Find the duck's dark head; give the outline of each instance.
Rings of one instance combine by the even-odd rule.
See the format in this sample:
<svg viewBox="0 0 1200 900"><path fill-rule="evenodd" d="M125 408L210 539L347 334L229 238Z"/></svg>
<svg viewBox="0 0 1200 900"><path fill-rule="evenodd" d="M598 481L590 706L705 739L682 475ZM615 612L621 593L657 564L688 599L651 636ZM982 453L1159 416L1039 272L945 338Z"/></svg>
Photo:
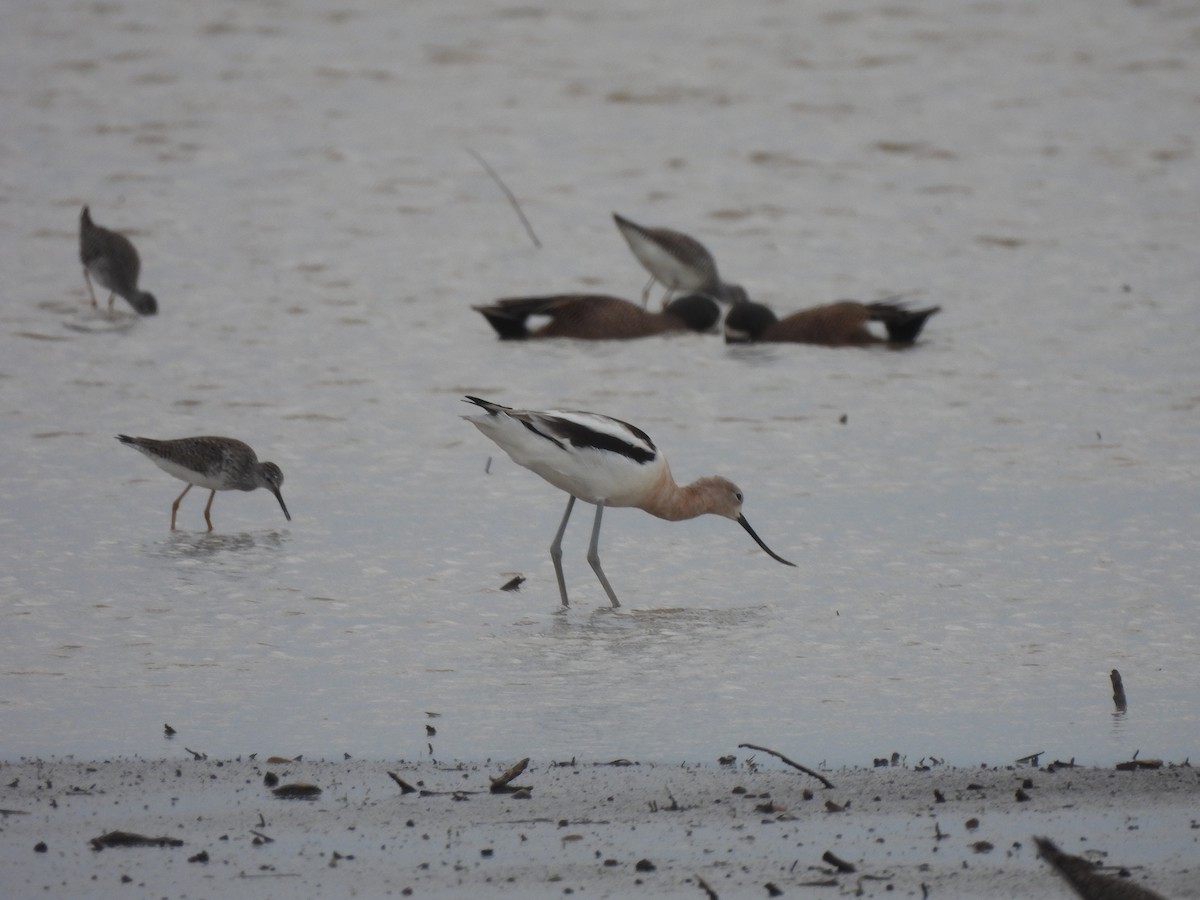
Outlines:
<svg viewBox="0 0 1200 900"><path fill-rule="evenodd" d="M692 294L675 299L667 305L666 312L682 321L689 330L703 333L715 331L720 318L720 308L714 300L706 296L698 294Z"/></svg>
<svg viewBox="0 0 1200 900"><path fill-rule="evenodd" d="M759 340L767 329L778 320L776 316L766 305L752 302L735 304L727 314L724 325L725 343L745 343Z"/></svg>

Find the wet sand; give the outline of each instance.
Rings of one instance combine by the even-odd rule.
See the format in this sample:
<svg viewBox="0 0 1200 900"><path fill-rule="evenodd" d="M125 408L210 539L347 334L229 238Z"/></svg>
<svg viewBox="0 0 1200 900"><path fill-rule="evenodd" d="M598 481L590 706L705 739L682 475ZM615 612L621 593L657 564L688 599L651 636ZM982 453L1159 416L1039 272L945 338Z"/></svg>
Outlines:
<svg viewBox="0 0 1200 900"><path fill-rule="evenodd" d="M740 752L731 765L619 761L533 761L501 794L490 786L515 760L468 763L239 759L24 760L0 764L0 887L6 898L49 897L529 897L834 897L1055 898L1075 895L1038 855L1033 838L1047 835L1065 852L1104 866L1095 872L1127 888L1137 885L1172 898L1200 897L1200 772L1187 765L1133 771L1048 765L962 768L906 760L890 767L819 770L832 787L763 753ZM95 847L97 840L116 831L167 840L148 846ZM298 790L309 799L283 799L275 791L294 785L310 786Z"/></svg>

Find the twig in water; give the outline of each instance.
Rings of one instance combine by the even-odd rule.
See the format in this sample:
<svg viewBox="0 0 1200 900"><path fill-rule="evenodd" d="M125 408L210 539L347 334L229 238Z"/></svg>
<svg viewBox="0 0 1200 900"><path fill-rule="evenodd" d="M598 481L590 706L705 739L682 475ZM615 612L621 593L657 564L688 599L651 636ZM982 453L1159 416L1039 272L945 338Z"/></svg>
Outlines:
<svg viewBox="0 0 1200 900"><path fill-rule="evenodd" d="M484 158L472 148L466 147L466 151L475 158L503 192L523 224L535 247L541 248L541 243L514 195Z"/></svg>
<svg viewBox="0 0 1200 900"><path fill-rule="evenodd" d="M802 765L797 763L780 753L768 748L748 743L740 743L739 747L768 753L778 758L785 763L820 781L827 788L831 789L835 787L833 783L820 774Z"/></svg>
<svg viewBox="0 0 1200 900"><path fill-rule="evenodd" d="M1113 698L1114 704L1117 710L1123 712L1127 709L1127 701L1121 676L1118 670L1113 669L1110 674L1110 678L1113 690Z"/></svg>

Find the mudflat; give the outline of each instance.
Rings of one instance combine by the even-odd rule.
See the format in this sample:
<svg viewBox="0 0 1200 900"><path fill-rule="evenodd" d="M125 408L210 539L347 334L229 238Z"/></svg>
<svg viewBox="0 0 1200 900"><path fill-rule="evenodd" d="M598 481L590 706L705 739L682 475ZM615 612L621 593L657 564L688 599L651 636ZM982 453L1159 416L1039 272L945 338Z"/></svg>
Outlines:
<svg viewBox="0 0 1200 900"><path fill-rule="evenodd" d="M529 761L424 762L288 759L267 757L80 760L65 758L25 759L0 764L0 892L6 897L304 898L353 897L818 897L1049 898L1074 896L1073 889L1039 854L1034 837L1048 837L1062 853L1080 858L1085 897L1200 897L1200 773L1186 764L1124 770L1048 764L954 767L924 760L870 768L796 769L764 753L748 752L724 763L653 763L624 760Z"/></svg>

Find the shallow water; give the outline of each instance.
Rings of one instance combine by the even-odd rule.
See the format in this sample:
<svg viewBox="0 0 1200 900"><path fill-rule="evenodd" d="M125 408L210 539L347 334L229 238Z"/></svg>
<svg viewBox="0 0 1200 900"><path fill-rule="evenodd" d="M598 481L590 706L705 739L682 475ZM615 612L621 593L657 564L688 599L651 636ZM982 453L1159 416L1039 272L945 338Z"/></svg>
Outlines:
<svg viewBox="0 0 1200 900"><path fill-rule="evenodd" d="M385 756L711 759L749 740L809 761L860 763L887 753L993 763L1035 752L1105 764L1134 754L1183 760L1200 740L1199 540L1196 92L1200 15L1191 4L902 4L612 3L597 9L557 4L163 4L117 0L10 9L0 45L6 303L0 309L0 679L0 755L176 752L159 737L166 721L193 750ZM610 221L611 211L693 232L715 252L725 276L782 311L834 299L910 291L912 303L943 305L918 347L906 352L730 347L703 335L618 344L500 344L470 306L498 296L583 290L637 297L645 278ZM767 543L800 568L777 566L726 520L667 523L627 509L606 514L601 556L624 606L613 613L584 559L590 510L578 510L564 548L573 608L561 612L547 550L565 500L462 422L464 392L516 405L590 408L638 423L667 453L680 480L721 472L745 489L747 516ZM178 483L112 439L119 432L164 437L211 433L240 437L283 468L290 525L267 492L219 495L205 535L200 490L184 499L178 534L166 530ZM87 201L97 222L132 235L162 314L136 322L120 299L114 319L90 310L77 261L76 216ZM544 246L537 249L468 147L485 156L516 194ZM1114 712L1107 673L1124 674L1130 710ZM516 571L529 578L518 593L497 590Z"/></svg>

